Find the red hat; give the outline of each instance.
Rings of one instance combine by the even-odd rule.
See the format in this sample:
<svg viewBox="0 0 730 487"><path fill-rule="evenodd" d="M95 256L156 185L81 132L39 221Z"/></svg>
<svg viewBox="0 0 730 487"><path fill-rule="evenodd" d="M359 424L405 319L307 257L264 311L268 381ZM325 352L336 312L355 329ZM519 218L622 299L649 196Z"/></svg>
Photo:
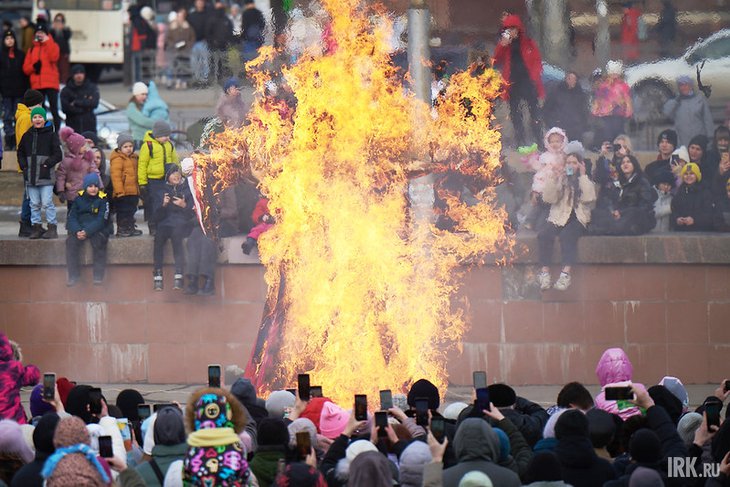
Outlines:
<svg viewBox="0 0 730 487"><path fill-rule="evenodd" d="M57 386L61 400L65 408L67 400L69 393L74 386L74 384L64 377L57 378Z"/></svg>
<svg viewBox="0 0 730 487"><path fill-rule="evenodd" d="M311 398L304 410L299 416L301 418L306 418L313 422L317 429L320 433L320 419L322 410L326 402L332 402L331 399L322 397L314 397L316 398Z"/></svg>

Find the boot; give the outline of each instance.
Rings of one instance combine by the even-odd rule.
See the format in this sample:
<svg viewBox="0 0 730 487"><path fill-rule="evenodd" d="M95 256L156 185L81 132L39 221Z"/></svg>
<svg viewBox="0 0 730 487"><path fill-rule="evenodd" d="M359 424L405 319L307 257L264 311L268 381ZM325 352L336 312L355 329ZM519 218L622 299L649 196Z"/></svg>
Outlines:
<svg viewBox="0 0 730 487"><path fill-rule="evenodd" d="M29 238L32 232L32 226L30 222L20 220L22 221L19 222L20 226L18 234L18 237L23 238Z"/></svg>
<svg viewBox="0 0 730 487"><path fill-rule="evenodd" d="M198 291L198 295L206 296L210 296L215 294L214 280L212 277L204 276L204 284L202 288Z"/></svg>
<svg viewBox="0 0 730 487"><path fill-rule="evenodd" d="M184 290L184 294L189 295L194 295L198 293L198 280L199 280L197 275L187 275L188 283Z"/></svg>
<svg viewBox="0 0 730 487"><path fill-rule="evenodd" d="M174 279L173 290L182 290L184 285L184 279L182 274L177 273L174 275Z"/></svg>
<svg viewBox="0 0 730 487"><path fill-rule="evenodd" d="M44 230L42 224L34 224L33 223L31 232L28 238L31 239L39 239L43 236L44 232Z"/></svg>
<svg viewBox="0 0 730 487"><path fill-rule="evenodd" d="M93 278L93 285L98 286L102 285L104 280L104 275L103 273L101 274L94 273Z"/></svg>
<svg viewBox="0 0 730 487"><path fill-rule="evenodd" d="M156 270L155 272L154 270L153 285L153 289L156 291L162 291L163 289L163 275L161 270Z"/></svg>
<svg viewBox="0 0 730 487"><path fill-rule="evenodd" d="M256 244L256 239L249 237L247 237L245 242L243 243L241 247L244 254L249 255Z"/></svg>
<svg viewBox="0 0 730 487"><path fill-rule="evenodd" d="M42 236L43 239L58 239L57 226L56 224L48 224L48 228L47 230Z"/></svg>
<svg viewBox="0 0 730 487"><path fill-rule="evenodd" d="M129 229L118 225L118 228L116 233L116 237L119 238L131 237L132 235L129 230Z"/></svg>
<svg viewBox="0 0 730 487"><path fill-rule="evenodd" d="M143 234L142 230L140 230L135 226L137 225L132 224L128 229L129 232L132 237L136 236L140 236Z"/></svg>

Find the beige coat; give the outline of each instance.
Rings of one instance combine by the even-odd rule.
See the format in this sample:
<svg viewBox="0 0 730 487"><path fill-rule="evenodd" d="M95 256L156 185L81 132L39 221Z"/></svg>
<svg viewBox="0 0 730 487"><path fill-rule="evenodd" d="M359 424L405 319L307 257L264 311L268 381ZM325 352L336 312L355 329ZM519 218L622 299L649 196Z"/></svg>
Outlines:
<svg viewBox="0 0 730 487"><path fill-rule="evenodd" d="M551 205L549 214L548 221L559 227L563 227L569 220L573 206L573 197L571 188L567 187L565 178L561 176L557 178L552 176L546 180L543 195L543 201ZM591 212L596 200L596 193L594 183L589 179L587 175L583 175L578 178L581 195L575 211L578 220L585 228L591 220Z"/></svg>

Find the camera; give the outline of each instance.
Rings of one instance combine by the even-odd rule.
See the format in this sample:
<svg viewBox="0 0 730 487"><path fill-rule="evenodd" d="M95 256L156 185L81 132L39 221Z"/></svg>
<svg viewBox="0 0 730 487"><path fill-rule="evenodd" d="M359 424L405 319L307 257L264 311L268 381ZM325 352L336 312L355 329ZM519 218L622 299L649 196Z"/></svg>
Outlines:
<svg viewBox="0 0 730 487"><path fill-rule="evenodd" d="M34 38L35 41L37 42L41 42L43 39L42 35L38 34L36 34Z"/></svg>
<svg viewBox="0 0 730 487"><path fill-rule="evenodd" d="M572 176L574 173L574 167L571 165L566 165L565 170L566 175L568 176Z"/></svg>

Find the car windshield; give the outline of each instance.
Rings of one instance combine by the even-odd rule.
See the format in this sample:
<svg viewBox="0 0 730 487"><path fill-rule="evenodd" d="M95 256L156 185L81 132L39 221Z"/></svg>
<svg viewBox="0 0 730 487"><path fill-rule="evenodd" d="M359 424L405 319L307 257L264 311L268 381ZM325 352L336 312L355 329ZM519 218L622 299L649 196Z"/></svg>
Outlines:
<svg viewBox="0 0 730 487"><path fill-rule="evenodd" d="M730 36L726 36L714 40L708 43L699 46L687 54L686 59L689 64L694 64L699 62L704 59L720 59L724 57L730 57Z"/></svg>

